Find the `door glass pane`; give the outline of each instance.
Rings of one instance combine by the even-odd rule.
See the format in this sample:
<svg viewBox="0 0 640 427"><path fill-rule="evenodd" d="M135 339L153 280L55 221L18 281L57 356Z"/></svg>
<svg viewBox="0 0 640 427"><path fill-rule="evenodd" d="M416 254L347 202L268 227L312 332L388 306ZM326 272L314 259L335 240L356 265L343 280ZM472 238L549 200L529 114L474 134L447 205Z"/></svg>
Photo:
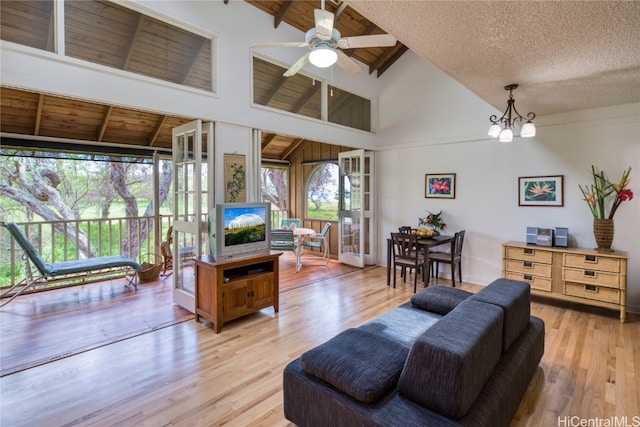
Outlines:
<svg viewBox="0 0 640 427"><path fill-rule="evenodd" d="M177 253L178 254L177 261L177 288L195 294L195 272L194 267L195 245L195 236L192 234L180 231L176 231Z"/></svg>

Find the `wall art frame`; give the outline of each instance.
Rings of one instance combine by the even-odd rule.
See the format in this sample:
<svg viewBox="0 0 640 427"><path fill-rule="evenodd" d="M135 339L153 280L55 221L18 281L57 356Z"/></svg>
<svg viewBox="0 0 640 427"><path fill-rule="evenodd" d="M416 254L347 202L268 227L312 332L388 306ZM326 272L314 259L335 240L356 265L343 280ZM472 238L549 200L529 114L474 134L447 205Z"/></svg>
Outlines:
<svg viewBox="0 0 640 427"><path fill-rule="evenodd" d="M225 190L225 203L242 203L246 202L246 156L238 154L224 154L224 168Z"/></svg>
<svg viewBox="0 0 640 427"><path fill-rule="evenodd" d="M425 198L438 198L455 199L456 183L456 173L442 173L440 174L425 174Z"/></svg>
<svg viewBox="0 0 640 427"><path fill-rule="evenodd" d="M518 178L518 206L533 206L556 207L560 207L564 206L564 175L551 175L547 176L527 176Z"/></svg>

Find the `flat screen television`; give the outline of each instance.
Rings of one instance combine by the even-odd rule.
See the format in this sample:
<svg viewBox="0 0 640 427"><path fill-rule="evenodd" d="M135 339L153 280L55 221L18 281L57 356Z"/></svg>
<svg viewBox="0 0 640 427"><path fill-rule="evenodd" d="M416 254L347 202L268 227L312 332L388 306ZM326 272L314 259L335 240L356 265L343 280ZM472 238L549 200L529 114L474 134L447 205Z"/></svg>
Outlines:
<svg viewBox="0 0 640 427"><path fill-rule="evenodd" d="M209 227L211 255L217 260L221 260L261 253L268 253L270 249L270 203L226 203L219 204L210 213Z"/></svg>

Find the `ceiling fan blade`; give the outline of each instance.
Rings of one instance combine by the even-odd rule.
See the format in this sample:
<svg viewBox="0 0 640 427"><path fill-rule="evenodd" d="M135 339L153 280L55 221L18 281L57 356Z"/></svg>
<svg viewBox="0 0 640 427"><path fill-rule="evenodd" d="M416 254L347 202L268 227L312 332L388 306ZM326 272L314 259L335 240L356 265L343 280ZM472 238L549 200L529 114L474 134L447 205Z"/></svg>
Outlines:
<svg viewBox="0 0 640 427"><path fill-rule="evenodd" d="M343 51L337 50L338 57L337 58L337 64L350 74L352 75L360 72L361 68L354 60L347 56Z"/></svg>
<svg viewBox="0 0 640 427"><path fill-rule="evenodd" d="M303 56L286 71L283 75L283 76L288 77L292 76L298 73L308 62L309 52Z"/></svg>
<svg viewBox="0 0 640 427"><path fill-rule="evenodd" d="M334 21L334 14L325 10L321 9L315 9L314 12L315 21L316 35L320 40L331 40L332 36L333 27Z"/></svg>
<svg viewBox="0 0 640 427"><path fill-rule="evenodd" d="M252 44L251 47L253 48L257 48L282 47L308 47L308 43L306 42L275 42L271 43L262 43Z"/></svg>
<svg viewBox="0 0 640 427"><path fill-rule="evenodd" d="M394 46L397 42L396 38L388 34L380 34L378 35L355 36L351 37L344 37L338 40L338 47L345 49L356 48L381 47Z"/></svg>

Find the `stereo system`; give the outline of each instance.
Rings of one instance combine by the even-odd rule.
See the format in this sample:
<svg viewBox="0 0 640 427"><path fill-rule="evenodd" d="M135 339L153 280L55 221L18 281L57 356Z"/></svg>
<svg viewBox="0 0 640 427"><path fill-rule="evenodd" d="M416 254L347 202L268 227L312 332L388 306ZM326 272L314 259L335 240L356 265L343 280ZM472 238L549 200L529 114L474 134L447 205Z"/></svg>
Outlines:
<svg viewBox="0 0 640 427"><path fill-rule="evenodd" d="M556 227L555 230L550 228L527 227L526 242L528 244L551 247L551 246L562 247L568 247L568 243L569 237L568 228L564 227Z"/></svg>

